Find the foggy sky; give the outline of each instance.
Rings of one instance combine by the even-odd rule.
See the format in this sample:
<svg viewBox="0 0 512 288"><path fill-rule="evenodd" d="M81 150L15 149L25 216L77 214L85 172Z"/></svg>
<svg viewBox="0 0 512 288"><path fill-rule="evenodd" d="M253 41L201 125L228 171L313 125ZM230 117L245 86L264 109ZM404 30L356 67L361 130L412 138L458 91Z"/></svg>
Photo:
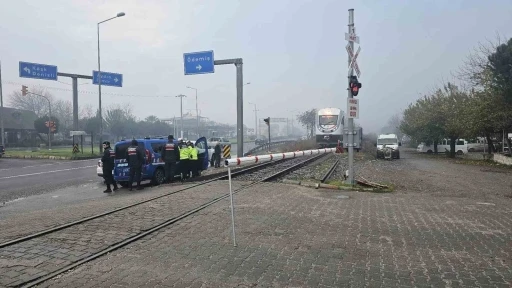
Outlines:
<svg viewBox="0 0 512 288"><path fill-rule="evenodd" d="M512 36L512 2L505 0L478 1L474 0L401 1L283 0L244 1L240 0L198 0L162 1L111 0L97 1L75 0L16 1L0 0L0 57L2 68L4 103L8 103L7 95L25 85L40 85L57 88L47 90L60 99L71 99L71 79L58 77L61 82L18 78L18 61L57 65L60 72L90 74L97 69L97 48L96 23L124 11L127 16L100 24L102 71L124 73L123 88L103 87L103 107L118 103L130 103L136 115L142 119L151 114L163 118L179 116L179 99L174 95L185 94L184 111L195 108L195 92L185 86L197 87L201 115L216 121L236 123L235 66L216 66L215 74L185 76L183 72L183 52L215 50L215 59L244 58L244 82L252 82L244 88L244 125L254 127L253 101L258 105L258 117L291 117L301 111L313 108L338 107L346 111L346 94L347 56L344 35L347 30L348 8L354 8L356 33L360 36L362 50L358 58L363 86L359 94L361 115L358 121L368 133L383 127L389 117L444 80L448 80L472 49L480 42L493 38L497 32L506 37ZM97 87L88 80L79 80L79 89L91 92L79 94L79 104L98 105Z"/></svg>

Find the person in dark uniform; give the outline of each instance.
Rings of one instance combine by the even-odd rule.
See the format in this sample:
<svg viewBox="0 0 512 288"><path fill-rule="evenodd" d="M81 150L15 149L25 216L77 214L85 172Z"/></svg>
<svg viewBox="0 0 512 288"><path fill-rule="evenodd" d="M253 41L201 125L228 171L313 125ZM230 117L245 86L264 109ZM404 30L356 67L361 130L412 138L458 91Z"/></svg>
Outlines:
<svg viewBox="0 0 512 288"><path fill-rule="evenodd" d="M102 192L107 193L108 193L112 192L111 187L112 184L113 186L113 191L119 190L118 189L118 187L113 177L112 171L114 167L114 158L111 156L113 155L112 150L110 146L110 142L106 141L104 142L103 143L104 153L101 159L102 163L103 177L107 186L107 189Z"/></svg>
<svg viewBox="0 0 512 288"><path fill-rule="evenodd" d="M214 148L215 161L214 166L215 164L215 168L219 168L220 167L221 155L222 151L221 147L219 143L217 143Z"/></svg>
<svg viewBox="0 0 512 288"><path fill-rule="evenodd" d="M178 146L174 144L174 140L173 135L168 135L168 142L163 148L161 153L161 157L165 165L165 175L166 183L170 183L174 182L174 178L177 160L180 159L180 150Z"/></svg>
<svg viewBox="0 0 512 288"><path fill-rule="evenodd" d="M127 155L126 157L128 165L130 169L129 184L130 191L132 191L132 185L136 177L137 185L137 190L141 190L144 188L140 184L141 180L142 166L144 162L144 154L138 146L138 142L134 139L131 143L127 150Z"/></svg>

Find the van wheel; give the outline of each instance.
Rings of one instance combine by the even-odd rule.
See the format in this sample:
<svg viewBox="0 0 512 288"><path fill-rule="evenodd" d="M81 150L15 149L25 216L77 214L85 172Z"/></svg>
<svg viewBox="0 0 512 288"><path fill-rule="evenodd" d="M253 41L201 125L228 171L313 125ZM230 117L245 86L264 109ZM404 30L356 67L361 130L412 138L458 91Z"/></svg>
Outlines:
<svg viewBox="0 0 512 288"><path fill-rule="evenodd" d="M432 154L434 152L432 150L428 150L427 153L428 154Z"/></svg>
<svg viewBox="0 0 512 288"><path fill-rule="evenodd" d="M120 186L125 188L129 187L129 182L127 181L126 181L117 182L120 184Z"/></svg>
<svg viewBox="0 0 512 288"><path fill-rule="evenodd" d="M157 168L159 169L156 169L154 176L152 180L152 184L157 185L162 185L165 181L165 173L163 169L161 168Z"/></svg>
<svg viewBox="0 0 512 288"><path fill-rule="evenodd" d="M462 150L458 150L456 154L459 155L463 155L463 151Z"/></svg>

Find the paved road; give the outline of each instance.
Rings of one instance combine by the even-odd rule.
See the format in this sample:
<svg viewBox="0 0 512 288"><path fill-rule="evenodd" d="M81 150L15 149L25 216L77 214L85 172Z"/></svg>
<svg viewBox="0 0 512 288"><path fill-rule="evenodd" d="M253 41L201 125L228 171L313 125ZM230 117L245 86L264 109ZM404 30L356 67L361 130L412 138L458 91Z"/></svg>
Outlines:
<svg viewBox="0 0 512 288"><path fill-rule="evenodd" d="M33 159L20 159L0 158L0 204L22 198L34 195L38 195L52 192L56 190L68 187L81 185L87 183L96 182L100 183L102 180L96 174L96 169L97 159L76 161ZM254 147L254 143L244 143L244 152ZM232 144L232 157L236 157L237 144Z"/></svg>
<svg viewBox="0 0 512 288"><path fill-rule="evenodd" d="M45 193L56 189L77 185L101 179L96 174L95 168L98 160L66 161L44 160L12 159L2 158L0 161L0 203L26 197Z"/></svg>

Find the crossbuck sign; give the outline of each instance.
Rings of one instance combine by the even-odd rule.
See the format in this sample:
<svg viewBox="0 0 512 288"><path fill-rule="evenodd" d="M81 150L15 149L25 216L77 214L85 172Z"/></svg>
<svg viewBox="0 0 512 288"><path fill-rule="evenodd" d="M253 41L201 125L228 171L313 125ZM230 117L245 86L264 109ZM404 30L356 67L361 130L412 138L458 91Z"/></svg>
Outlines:
<svg viewBox="0 0 512 288"><path fill-rule="evenodd" d="M349 65L349 69L354 69L358 77L360 77L360 70L357 63L357 58L361 50L361 49L359 46L356 53L354 56L351 46L348 44L347 43L346 49L351 59L351 61Z"/></svg>

